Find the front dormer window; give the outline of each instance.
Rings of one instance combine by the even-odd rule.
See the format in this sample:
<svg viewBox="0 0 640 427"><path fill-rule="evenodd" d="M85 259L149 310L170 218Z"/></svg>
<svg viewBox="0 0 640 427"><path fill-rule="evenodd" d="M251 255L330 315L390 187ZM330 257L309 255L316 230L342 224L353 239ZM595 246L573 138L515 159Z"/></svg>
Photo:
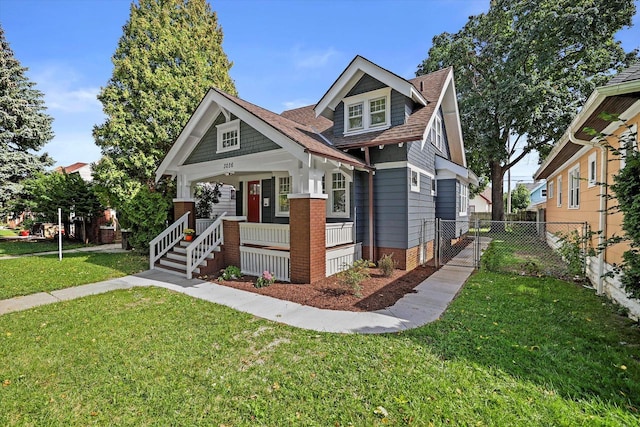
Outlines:
<svg viewBox="0 0 640 427"><path fill-rule="evenodd" d="M345 127L344 131L345 135L361 133L366 131L384 129L390 127L390 111L389 104L391 88L385 88L345 98L344 100L344 116Z"/></svg>

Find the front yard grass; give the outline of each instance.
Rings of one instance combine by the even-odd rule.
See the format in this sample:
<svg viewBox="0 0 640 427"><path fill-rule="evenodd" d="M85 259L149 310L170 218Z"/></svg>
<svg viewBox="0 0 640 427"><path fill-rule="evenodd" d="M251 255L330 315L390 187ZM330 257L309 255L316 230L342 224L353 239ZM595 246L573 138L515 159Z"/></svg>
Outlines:
<svg viewBox="0 0 640 427"><path fill-rule="evenodd" d="M637 325L616 313L614 307L591 291L563 281L480 272L472 277L440 321L404 333L381 335L343 335L311 332L266 321L230 309L159 288L139 288L108 293L0 316L0 425L340 425L370 426L375 425L587 425L636 426L640 421L640 335Z"/></svg>
<svg viewBox="0 0 640 427"><path fill-rule="evenodd" d="M46 292L116 278L146 270L148 266L148 257L133 252L123 253L110 253L87 252L65 254L61 262L57 255L48 255L0 260L0 300L39 292Z"/></svg>
<svg viewBox="0 0 640 427"><path fill-rule="evenodd" d="M0 257L9 256L31 254L54 251L58 251L58 240L10 240L8 241L0 241ZM74 249L88 246L82 243L63 241L63 250Z"/></svg>

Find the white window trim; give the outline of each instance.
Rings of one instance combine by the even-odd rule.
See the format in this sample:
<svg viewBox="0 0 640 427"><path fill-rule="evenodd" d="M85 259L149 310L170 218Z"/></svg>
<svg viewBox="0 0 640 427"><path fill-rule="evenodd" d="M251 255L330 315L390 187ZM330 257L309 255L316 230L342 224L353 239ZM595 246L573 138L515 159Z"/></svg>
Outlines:
<svg viewBox="0 0 640 427"><path fill-rule="evenodd" d="M595 152L590 154L588 158L588 188L595 187L597 180L597 153ZM593 171L593 176L592 174Z"/></svg>
<svg viewBox="0 0 640 427"><path fill-rule="evenodd" d="M442 152L444 151L444 142L443 121L439 114L436 113L432 125L430 132L432 144L439 150Z"/></svg>
<svg viewBox="0 0 640 427"><path fill-rule="evenodd" d="M414 168L409 168L410 173L409 174L409 178L410 190L413 192L420 192L420 186L421 176L420 171ZM413 176L414 172L417 176L417 184L413 184Z"/></svg>
<svg viewBox="0 0 640 427"><path fill-rule="evenodd" d="M579 164L570 168L568 172L568 206L569 209L579 209L580 187L580 166ZM574 191L577 195L578 202L574 204ZM578 177L577 179L573 176L577 172ZM574 188L574 184L578 186Z"/></svg>
<svg viewBox="0 0 640 427"><path fill-rule="evenodd" d="M327 194L326 213L326 218L349 218L351 215L351 201L350 197L352 177L342 171L330 170L332 171L326 171L323 181L323 194ZM345 180L346 188L345 196L346 212L333 212L333 174L338 173L342 174Z"/></svg>
<svg viewBox="0 0 640 427"><path fill-rule="evenodd" d="M556 180L557 182L557 192L558 196L557 198L557 202L556 206L558 207L562 207L562 198L563 194L562 187L562 176L558 176Z"/></svg>
<svg viewBox="0 0 640 427"><path fill-rule="evenodd" d="M291 194L292 178L290 175L284 174L274 175L275 179L275 216L280 217L290 217L290 210L284 211L280 210L280 180L283 178L289 178L289 193L286 195ZM290 209L290 204L288 208Z"/></svg>
<svg viewBox="0 0 640 427"><path fill-rule="evenodd" d="M551 181L547 182L547 199L552 199L554 196L554 181Z"/></svg>
<svg viewBox="0 0 640 427"><path fill-rule="evenodd" d="M467 184L460 183L460 190L459 199L460 203L459 210L459 216L467 216L469 208L469 189Z"/></svg>
<svg viewBox="0 0 640 427"><path fill-rule="evenodd" d="M236 119L229 122L223 123L216 126L217 132L217 152L221 153L238 150L240 149L240 119ZM222 135L227 132L236 130L237 136L237 144L233 146L229 147L222 147Z"/></svg>
<svg viewBox="0 0 640 427"><path fill-rule="evenodd" d="M391 124L391 88L387 87L373 91L349 97L343 99L344 107L344 135L354 135L376 130L383 130L389 128ZM385 98L385 122L372 126L370 122L371 115L370 110L370 102L381 98ZM350 131L348 127L349 121L349 106L361 103L363 104L362 127Z"/></svg>

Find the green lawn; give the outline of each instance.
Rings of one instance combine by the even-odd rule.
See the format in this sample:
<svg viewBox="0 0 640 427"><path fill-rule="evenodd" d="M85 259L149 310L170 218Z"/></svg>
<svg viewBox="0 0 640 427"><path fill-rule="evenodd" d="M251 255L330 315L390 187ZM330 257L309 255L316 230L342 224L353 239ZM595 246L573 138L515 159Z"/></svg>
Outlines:
<svg viewBox="0 0 640 427"><path fill-rule="evenodd" d="M15 237L18 235L18 231L11 229L0 229L0 237Z"/></svg>
<svg viewBox="0 0 640 427"><path fill-rule="evenodd" d="M86 252L65 254L61 262L57 255L48 255L0 260L0 299L4 299L44 291L48 291L97 282L139 272L148 269L148 257L133 252L112 254L113 253Z"/></svg>
<svg viewBox="0 0 640 427"><path fill-rule="evenodd" d="M409 332L384 335L343 335L312 332L254 318L249 315L163 289L139 288L94 296L0 316L0 425L316 425L320 426L427 425L519 426L550 425L637 425L640 420L640 335L637 325L615 313L614 307L588 290L562 281L486 273L475 274L440 321Z"/></svg>
<svg viewBox="0 0 640 427"><path fill-rule="evenodd" d="M6 256L32 254L36 253L54 251L58 251L58 240L16 240L14 241L0 241L0 257ZM88 246L82 243L63 241L63 250L74 249Z"/></svg>

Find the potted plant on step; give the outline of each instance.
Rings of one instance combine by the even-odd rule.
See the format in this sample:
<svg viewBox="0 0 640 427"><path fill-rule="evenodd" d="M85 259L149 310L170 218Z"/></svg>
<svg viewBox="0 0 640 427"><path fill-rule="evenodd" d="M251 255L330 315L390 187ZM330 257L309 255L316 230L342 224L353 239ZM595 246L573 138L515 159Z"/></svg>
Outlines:
<svg viewBox="0 0 640 427"><path fill-rule="evenodd" d="M185 237L184 237L186 241L192 241L194 238L195 234L195 230L190 228L185 228L183 231Z"/></svg>

